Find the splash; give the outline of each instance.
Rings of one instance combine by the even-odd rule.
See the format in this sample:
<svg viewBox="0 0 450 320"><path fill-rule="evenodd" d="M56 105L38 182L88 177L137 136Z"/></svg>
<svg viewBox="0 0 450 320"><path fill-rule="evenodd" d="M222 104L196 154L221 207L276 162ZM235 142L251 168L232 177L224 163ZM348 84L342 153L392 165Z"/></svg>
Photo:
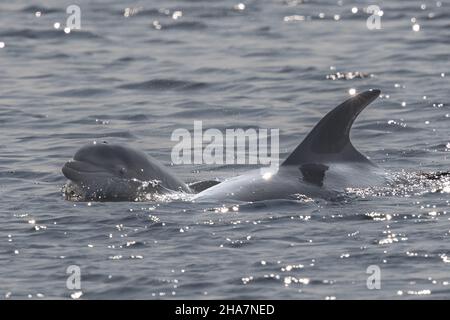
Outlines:
<svg viewBox="0 0 450 320"><path fill-rule="evenodd" d="M398 173L393 173L391 182L386 186L382 186L363 188L346 188L345 191L347 195L362 198L370 197L395 196L405 197L418 196L430 193L450 193L450 172L432 172L428 173L420 172L407 172L403 171Z"/></svg>

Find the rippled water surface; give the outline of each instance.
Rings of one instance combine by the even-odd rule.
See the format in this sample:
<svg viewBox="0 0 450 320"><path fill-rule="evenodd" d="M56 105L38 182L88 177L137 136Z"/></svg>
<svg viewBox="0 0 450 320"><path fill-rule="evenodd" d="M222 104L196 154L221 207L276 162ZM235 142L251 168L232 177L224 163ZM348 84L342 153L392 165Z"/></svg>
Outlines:
<svg viewBox="0 0 450 320"><path fill-rule="evenodd" d="M273 298L277 299L416 298L450 298L450 184L447 176L424 180L420 172L449 171L450 75L450 3L446 1L345 1L248 0L239 5L238 1L76 1L81 8L81 31L63 32L69 1L18 1L0 3L0 123L1 129L0 160L0 294L2 298L78 298L96 299L113 298ZM351 133L354 144L380 166L391 171L398 185L384 190L350 190L347 201L270 201L223 209L220 204L196 204L180 201L165 203L75 203L64 200L60 188L66 183L60 168L81 146L96 140L128 144L170 165L171 132L178 128L192 129L194 120L202 120L206 128L279 128L282 158L295 148L321 116L348 97L350 89L381 88L383 95L359 117ZM226 165L177 165L172 169L186 181L231 177L249 170L248 166ZM367 30L365 7L377 3L383 11L380 30ZM81 267L81 290L66 289L66 268L72 264ZM381 268L381 290L368 290L366 269L372 264Z"/></svg>

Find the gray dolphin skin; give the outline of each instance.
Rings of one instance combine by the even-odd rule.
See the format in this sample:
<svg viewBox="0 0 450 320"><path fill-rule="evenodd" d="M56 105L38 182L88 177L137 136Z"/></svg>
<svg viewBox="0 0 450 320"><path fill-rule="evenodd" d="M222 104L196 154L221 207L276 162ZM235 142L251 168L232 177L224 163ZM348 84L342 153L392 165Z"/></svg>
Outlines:
<svg viewBox="0 0 450 320"><path fill-rule="evenodd" d="M356 150L350 140L350 130L353 123L362 110L379 96L380 90L369 90L361 93L345 101L323 117L303 141L287 158L276 171L254 170L239 176L232 178L199 193L194 197L192 201L225 202L232 200L250 202L274 199L292 199L303 197L333 198L344 192L346 188L362 188L382 184L388 181L385 172Z"/></svg>
<svg viewBox="0 0 450 320"><path fill-rule="evenodd" d="M191 193L191 189L182 181L169 171L170 170L153 158L141 152L125 146L110 144L104 142L84 146L76 153L72 161L67 162L62 169L63 174L71 181L63 189L68 200L92 201L138 201L142 195L161 194L180 192Z"/></svg>
<svg viewBox="0 0 450 320"><path fill-rule="evenodd" d="M80 149L75 155L73 160L66 163L61 171L70 181L65 187L66 198L70 200L93 201L129 201L152 200L146 195L179 193L194 194L191 200L195 202L230 202L237 201L250 202L274 199L295 199L301 197L306 197L331 199L343 193L346 188L363 188L383 184L388 181L387 174L354 148L350 140L350 128L361 111L379 96L380 90L369 90L361 93L347 100L325 115L300 144L276 170L265 168L250 171L244 174L219 183L215 181L206 181L188 186L155 159L128 147L103 143L91 144Z"/></svg>

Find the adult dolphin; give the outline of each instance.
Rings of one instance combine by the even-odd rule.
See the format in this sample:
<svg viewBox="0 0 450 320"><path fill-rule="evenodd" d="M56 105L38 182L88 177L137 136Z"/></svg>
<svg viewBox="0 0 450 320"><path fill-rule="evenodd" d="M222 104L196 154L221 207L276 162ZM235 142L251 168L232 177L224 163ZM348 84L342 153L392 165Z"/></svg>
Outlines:
<svg viewBox="0 0 450 320"><path fill-rule="evenodd" d="M362 110L379 96L381 90L369 90L361 93L345 101L323 117L303 141L287 158L276 171L253 170L242 175L232 178L201 192L194 197L193 201L218 201L225 202L238 200L249 202L272 199L288 199L302 196L325 198L332 198L342 193L349 187L365 187L383 184L388 181L385 172L379 168L353 146L350 140L350 130L355 120Z"/></svg>

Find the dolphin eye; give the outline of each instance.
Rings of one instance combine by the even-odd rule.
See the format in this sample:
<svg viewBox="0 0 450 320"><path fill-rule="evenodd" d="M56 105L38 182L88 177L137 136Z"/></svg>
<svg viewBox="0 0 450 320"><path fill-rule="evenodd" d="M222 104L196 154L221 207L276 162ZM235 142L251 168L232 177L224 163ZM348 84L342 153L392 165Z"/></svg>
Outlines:
<svg viewBox="0 0 450 320"><path fill-rule="evenodd" d="M119 169L119 173L122 175L124 175L126 173L126 169L123 167Z"/></svg>

